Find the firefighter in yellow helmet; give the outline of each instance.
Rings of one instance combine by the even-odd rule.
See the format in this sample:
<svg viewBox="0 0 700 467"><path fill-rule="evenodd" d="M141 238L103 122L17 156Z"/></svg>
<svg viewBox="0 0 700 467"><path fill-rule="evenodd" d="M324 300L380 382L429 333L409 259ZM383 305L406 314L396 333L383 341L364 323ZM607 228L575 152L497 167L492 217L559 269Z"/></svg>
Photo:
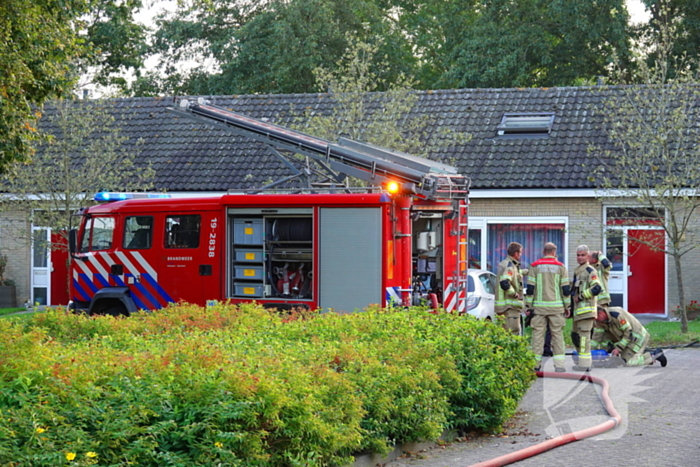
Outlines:
<svg viewBox="0 0 700 467"><path fill-rule="evenodd" d="M620 356L627 366L636 366L651 365L657 360L664 368L667 364L667 359L662 350L658 349L651 353L645 351L650 341L650 335L644 326L631 314L619 306L607 308L598 306L591 347L605 346L609 343L613 345L612 356Z"/></svg>
<svg viewBox="0 0 700 467"><path fill-rule="evenodd" d="M511 242L508 247L508 255L506 259L499 263L497 271L497 278L499 282L495 307L496 314L505 318L504 327L518 336L521 330L520 318L524 308L523 298L523 279L520 267L520 262L523 246L516 242Z"/></svg>
<svg viewBox="0 0 700 467"><path fill-rule="evenodd" d="M578 266L575 270L571 284L572 292L571 296L573 324L572 339L578 353L578 364L572 367L577 371L589 371L592 364L590 347L591 343L591 332L595 323L597 306L597 297L602 291L602 286L599 279L597 270L588 263L590 251L586 245L579 245L576 254Z"/></svg>

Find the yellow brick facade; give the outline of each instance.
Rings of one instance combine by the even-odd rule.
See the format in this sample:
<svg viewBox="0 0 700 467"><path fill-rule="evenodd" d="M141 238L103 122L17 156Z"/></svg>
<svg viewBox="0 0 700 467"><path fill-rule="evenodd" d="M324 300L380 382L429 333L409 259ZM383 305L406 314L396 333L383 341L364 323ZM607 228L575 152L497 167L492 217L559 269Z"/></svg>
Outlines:
<svg viewBox="0 0 700 467"><path fill-rule="evenodd" d="M469 210L469 217L496 218L558 217L567 219L568 227L568 243L565 247L567 252L567 266L571 275L576 265L576 249L578 245L585 244L592 250L602 250L605 242L603 230L604 206L600 201L594 198L540 198L518 199L504 198L492 199L472 198ZM700 275L700 247L683 256L682 261L686 304L692 300L700 300L700 281L693 280ZM679 305L675 265L671 258L667 256L667 309L669 317L673 317L672 311ZM697 226L694 230L700 232L700 221L696 221ZM539 252L532 256L539 257ZM558 245L560 250L564 246Z"/></svg>

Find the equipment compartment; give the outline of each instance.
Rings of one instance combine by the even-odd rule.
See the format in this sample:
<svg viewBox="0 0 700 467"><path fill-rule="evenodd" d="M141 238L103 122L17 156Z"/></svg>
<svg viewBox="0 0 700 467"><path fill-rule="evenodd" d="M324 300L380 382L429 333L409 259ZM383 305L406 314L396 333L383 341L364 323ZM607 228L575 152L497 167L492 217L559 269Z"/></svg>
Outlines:
<svg viewBox="0 0 700 467"><path fill-rule="evenodd" d="M242 265L234 265L234 278L237 279L256 280L262 280L264 275L262 266Z"/></svg>
<svg viewBox="0 0 700 467"><path fill-rule="evenodd" d="M242 219L238 218L234 220L233 243L237 245L261 245L263 242L263 219Z"/></svg>
<svg viewBox="0 0 700 467"><path fill-rule="evenodd" d="M258 298L263 297L263 288L262 284L255 284L234 282L234 295L238 296L247 297L254 297Z"/></svg>
<svg viewBox="0 0 700 467"><path fill-rule="evenodd" d="M245 208L240 209L230 208L229 213L229 221L232 249L230 253L229 273L232 278L230 294L232 298L246 298L250 297L280 299L309 300L313 298L312 284L313 280L312 270L314 262L313 223L312 210L302 208L286 209L276 209L274 213L255 212L255 209Z"/></svg>

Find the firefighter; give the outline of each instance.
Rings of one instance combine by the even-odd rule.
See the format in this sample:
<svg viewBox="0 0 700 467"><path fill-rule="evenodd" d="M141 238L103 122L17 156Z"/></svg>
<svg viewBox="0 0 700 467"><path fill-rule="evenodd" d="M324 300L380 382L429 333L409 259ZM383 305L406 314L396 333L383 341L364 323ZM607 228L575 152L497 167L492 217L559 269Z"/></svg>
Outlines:
<svg viewBox="0 0 700 467"><path fill-rule="evenodd" d="M497 274L499 284L495 309L496 314L505 318L504 327L519 336L521 331L520 320L521 314L524 308L523 299L523 278L520 266L520 261L522 254L522 245L516 242L511 242L508 247L508 257L498 265Z"/></svg>
<svg viewBox="0 0 700 467"><path fill-rule="evenodd" d="M598 272L598 276L601 282L602 291L597 298L597 305L607 308L611 304L611 299L609 291L609 280L610 272L612 268L612 264L601 251L596 251L590 253L589 261L590 265L594 267Z"/></svg>
<svg viewBox="0 0 700 467"><path fill-rule="evenodd" d="M590 346L595 346L612 344L611 356L620 356L627 366L636 366L651 365L657 360L664 368L667 364L667 359L662 350L658 349L651 353L645 351L650 339L650 335L644 326L632 315L621 307L614 307L606 308L598 305L593 339Z"/></svg>
<svg viewBox="0 0 700 467"><path fill-rule="evenodd" d="M548 327L551 333L554 366L556 372L565 372L565 358L563 330L568 312L566 303L570 293L568 275L565 266L557 260L556 254L557 248L555 244L549 242L544 245L543 257L531 264L528 274L527 300L532 330L532 347L537 363L534 371L540 371L546 331Z"/></svg>
<svg viewBox="0 0 700 467"><path fill-rule="evenodd" d="M578 353L578 364L573 366L574 371L590 371L592 363L590 348L591 342L591 333L596 319L597 297L602 291L602 286L598 277L597 270L589 264L588 260L590 252L586 245L579 245L577 249L576 256L579 266L575 269L572 282L571 303L573 322L572 341Z"/></svg>

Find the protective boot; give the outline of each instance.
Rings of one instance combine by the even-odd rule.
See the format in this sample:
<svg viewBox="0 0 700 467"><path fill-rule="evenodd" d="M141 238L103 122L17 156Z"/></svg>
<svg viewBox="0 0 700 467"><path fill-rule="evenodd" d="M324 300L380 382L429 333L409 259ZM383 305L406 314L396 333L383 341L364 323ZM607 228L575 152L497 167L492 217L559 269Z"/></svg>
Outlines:
<svg viewBox="0 0 700 467"><path fill-rule="evenodd" d="M656 350L652 352L652 358L660 363L662 367L666 367L667 365L667 358L664 353L662 349L656 349Z"/></svg>

